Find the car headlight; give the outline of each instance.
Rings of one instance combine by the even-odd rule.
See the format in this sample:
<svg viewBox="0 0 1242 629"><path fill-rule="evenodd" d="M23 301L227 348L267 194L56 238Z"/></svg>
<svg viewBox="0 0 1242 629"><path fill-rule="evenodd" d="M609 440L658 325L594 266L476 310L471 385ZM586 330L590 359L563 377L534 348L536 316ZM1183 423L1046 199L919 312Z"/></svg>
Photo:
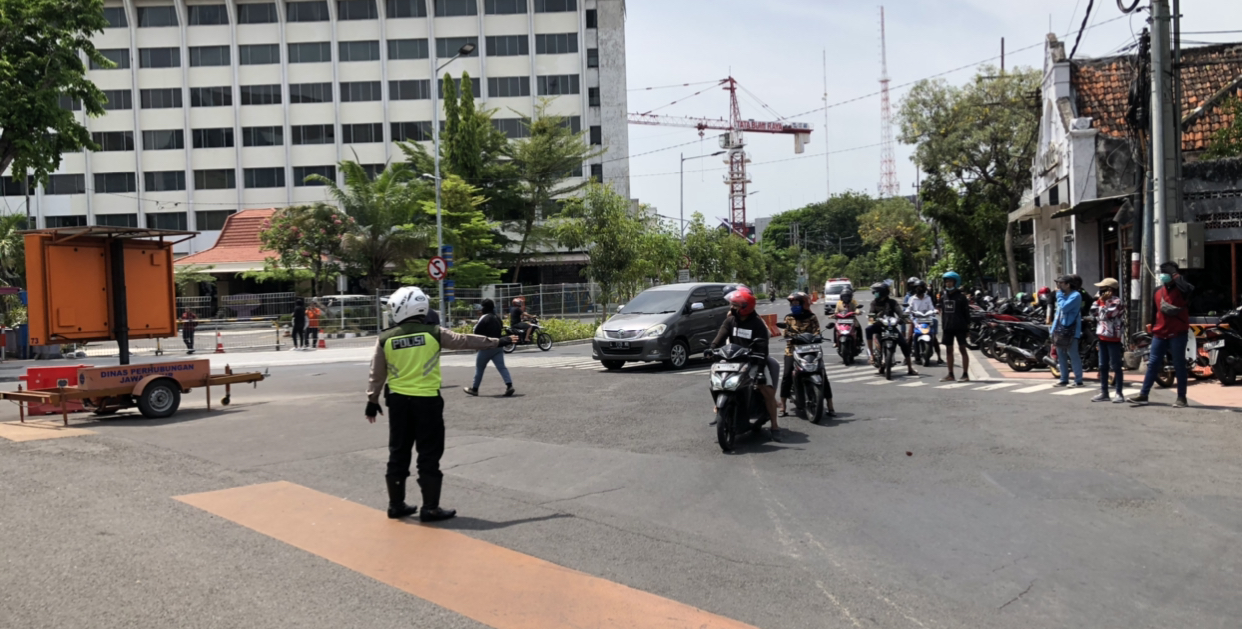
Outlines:
<svg viewBox="0 0 1242 629"><path fill-rule="evenodd" d="M598 326L595 332L594 339L605 340L607 337L602 326Z"/></svg>
<svg viewBox="0 0 1242 629"><path fill-rule="evenodd" d="M665 324L659 324L647 329L643 336L646 338L652 338L657 337L661 335L666 331L668 326Z"/></svg>

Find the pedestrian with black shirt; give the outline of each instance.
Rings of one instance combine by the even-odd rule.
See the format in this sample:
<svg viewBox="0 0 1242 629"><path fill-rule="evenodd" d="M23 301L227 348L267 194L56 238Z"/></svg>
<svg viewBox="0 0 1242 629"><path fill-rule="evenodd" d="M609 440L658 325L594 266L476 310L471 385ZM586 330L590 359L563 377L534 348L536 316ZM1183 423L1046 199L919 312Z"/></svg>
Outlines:
<svg viewBox="0 0 1242 629"><path fill-rule="evenodd" d="M295 307L292 314L292 335L295 350L306 349L308 343L307 338L308 320L304 301L301 297L295 300Z"/></svg>
<svg viewBox="0 0 1242 629"><path fill-rule="evenodd" d="M476 356L476 371L472 385L463 389L466 394L473 396L477 396L482 379L489 362L494 364L506 385L505 397L512 397L515 393L510 374L505 365L503 350L499 347L480 350ZM481 303L481 315L472 332L476 335L499 340L503 334L503 322L495 313L495 305L492 299L484 299Z"/></svg>
<svg viewBox="0 0 1242 629"><path fill-rule="evenodd" d="M943 274L944 294L940 302L941 326L943 330L942 341L946 348L948 374L940 381L945 382L956 382L954 374L954 355L953 346L955 342L960 350L962 361L962 382L969 382L969 357L967 344L970 322L970 297L960 288L961 276L952 270Z"/></svg>
<svg viewBox="0 0 1242 629"><path fill-rule="evenodd" d="M182 323L182 333L183 341L187 349L188 354L195 354L194 340L197 324L197 317L191 310L187 308L182 315L181 319Z"/></svg>

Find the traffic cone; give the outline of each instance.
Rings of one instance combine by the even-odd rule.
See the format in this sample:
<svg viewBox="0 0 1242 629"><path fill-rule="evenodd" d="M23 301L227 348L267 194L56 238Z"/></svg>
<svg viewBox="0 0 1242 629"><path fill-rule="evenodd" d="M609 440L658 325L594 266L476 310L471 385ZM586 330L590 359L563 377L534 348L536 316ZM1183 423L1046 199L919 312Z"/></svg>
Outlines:
<svg viewBox="0 0 1242 629"><path fill-rule="evenodd" d="M215 353L219 354L226 353L222 343L221 335L218 329L216 333L217 341Z"/></svg>
<svg viewBox="0 0 1242 629"><path fill-rule="evenodd" d="M326 339L322 338L320 338L318 342L318 349L327 349L326 343Z"/></svg>

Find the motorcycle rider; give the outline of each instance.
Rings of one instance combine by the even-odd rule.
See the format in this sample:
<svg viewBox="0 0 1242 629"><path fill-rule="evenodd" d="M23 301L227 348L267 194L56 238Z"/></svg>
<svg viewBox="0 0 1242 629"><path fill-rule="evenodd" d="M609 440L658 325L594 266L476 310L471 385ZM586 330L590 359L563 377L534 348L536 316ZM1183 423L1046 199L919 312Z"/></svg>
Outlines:
<svg viewBox="0 0 1242 629"><path fill-rule="evenodd" d="M791 313L785 317L782 337L791 338L800 334L821 335L821 330L818 318L811 309L810 297L804 292L799 291L788 296ZM794 367L793 344L791 339L786 345L784 357L784 367L780 387L780 416L784 417L788 415L787 406L792 390ZM824 387L824 397L827 402L827 413L835 415L830 384L825 376Z"/></svg>
<svg viewBox="0 0 1242 629"><path fill-rule="evenodd" d="M908 295L907 306L910 313L933 312L937 310L935 298L928 291L928 286L924 280L916 280L913 289L913 295ZM940 344L936 342L938 329L938 321L933 317L930 330L938 364L943 364L940 351ZM912 348L914 339L914 326L912 324L909 338Z"/></svg>
<svg viewBox="0 0 1242 629"><path fill-rule="evenodd" d="M532 327L526 321L533 319L525 312L524 305L524 300L521 298L516 298L512 300L512 307L510 313L510 329L516 334L521 335L523 342L529 342Z"/></svg>
<svg viewBox="0 0 1242 629"><path fill-rule="evenodd" d="M854 295L852 287L847 287L842 292L835 308L835 313L849 313L853 315L853 330L860 347L862 344L861 327L859 323L857 315L861 310L861 305L854 299ZM834 327L834 346L839 346L840 339L836 338L835 325Z"/></svg>
<svg viewBox="0 0 1242 629"><path fill-rule="evenodd" d="M940 313L944 332L941 340L946 347L948 373L940 382L956 382L954 374L954 356L953 345L955 340L960 350L962 361L962 382L969 382L969 357L967 343L970 321L970 301L968 295L961 288L961 276L953 270L943 273L944 293L940 306Z"/></svg>
<svg viewBox="0 0 1242 629"><path fill-rule="evenodd" d="M749 288L742 285L724 296L731 307L730 311L710 347L716 349L730 343L751 347L752 355L766 358L768 374L767 383L758 387L759 393L763 396L771 422L771 431L773 440L780 441L779 434L780 430L777 420L776 384L779 376L779 364L768 352L768 344L770 333L767 325L756 312L756 298ZM717 419L713 418L708 425L715 425Z"/></svg>
<svg viewBox="0 0 1242 629"><path fill-rule="evenodd" d="M872 285L873 298L868 316L872 321L879 316L889 316L896 317L901 324L909 322L900 304L890 296L890 289L887 283L879 282ZM873 364L879 366L879 343L874 341L875 337L881 332L883 325L878 322L874 322L866 328L866 335L869 346L874 342L876 347L872 349ZM918 375L912 364L910 345L904 335L898 334L897 343L902 352L908 375L914 376Z"/></svg>

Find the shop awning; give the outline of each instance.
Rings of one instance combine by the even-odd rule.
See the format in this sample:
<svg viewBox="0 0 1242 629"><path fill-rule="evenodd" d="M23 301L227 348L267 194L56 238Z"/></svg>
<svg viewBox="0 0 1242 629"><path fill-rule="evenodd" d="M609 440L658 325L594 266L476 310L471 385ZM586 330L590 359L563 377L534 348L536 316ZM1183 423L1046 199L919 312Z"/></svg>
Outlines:
<svg viewBox="0 0 1242 629"><path fill-rule="evenodd" d="M1052 214L1051 218L1058 218L1070 216L1074 216L1086 221L1094 221L1107 217L1111 218L1125 201L1133 197L1134 192L1122 195L1094 199L1081 202L1069 208L1060 210Z"/></svg>

